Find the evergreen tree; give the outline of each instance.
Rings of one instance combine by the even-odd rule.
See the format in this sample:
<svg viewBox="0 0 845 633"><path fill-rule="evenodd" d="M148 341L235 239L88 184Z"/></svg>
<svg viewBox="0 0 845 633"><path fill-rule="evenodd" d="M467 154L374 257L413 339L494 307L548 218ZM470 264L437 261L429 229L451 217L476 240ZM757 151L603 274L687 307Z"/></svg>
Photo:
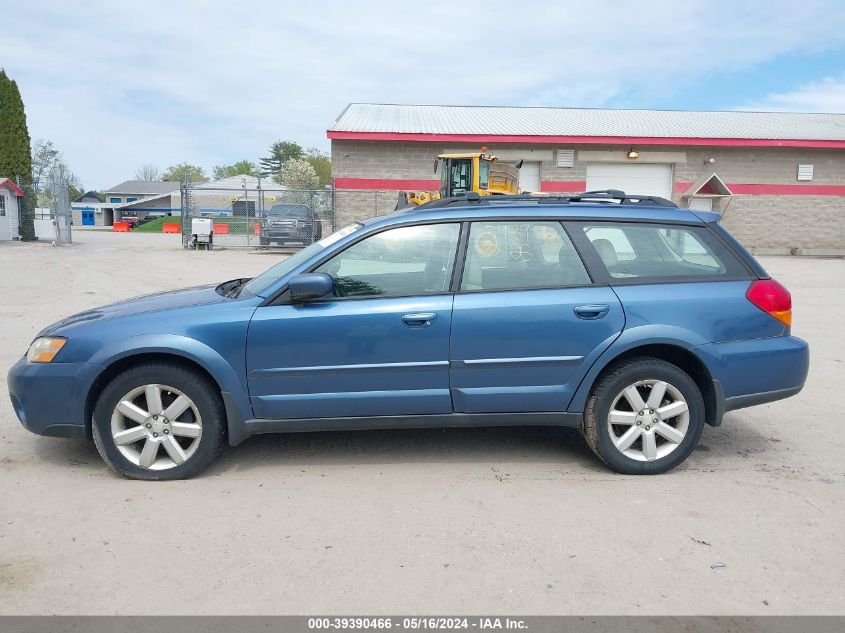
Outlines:
<svg viewBox="0 0 845 633"><path fill-rule="evenodd" d="M264 175L274 175L281 171L282 167L291 159L298 159L303 157L303 149L299 144L292 141L279 141L274 143L271 147L269 156L259 159L261 171Z"/></svg>
<svg viewBox="0 0 845 633"><path fill-rule="evenodd" d="M13 180L18 179L28 195L24 196L20 217L20 226L19 230L22 240L36 240L34 228L34 198L31 185L32 173L30 147L30 137L28 132L24 107L18 87L15 81L9 78L4 70L0 69L0 177L7 177Z"/></svg>

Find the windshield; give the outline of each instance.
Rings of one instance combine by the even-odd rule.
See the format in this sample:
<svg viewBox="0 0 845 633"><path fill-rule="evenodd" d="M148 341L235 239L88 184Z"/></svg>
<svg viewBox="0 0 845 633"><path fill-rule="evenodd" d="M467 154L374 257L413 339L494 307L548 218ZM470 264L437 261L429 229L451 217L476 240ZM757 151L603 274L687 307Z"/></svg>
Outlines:
<svg viewBox="0 0 845 633"><path fill-rule="evenodd" d="M450 190L447 195L454 196L463 194L472 189L471 173L472 169L472 159L451 159L448 163L449 179L448 183Z"/></svg>
<svg viewBox="0 0 845 633"><path fill-rule="evenodd" d="M279 279L318 253L337 241L361 228L361 224L352 224L314 243L283 260L249 281L243 288L243 292L254 295L260 295Z"/></svg>
<svg viewBox="0 0 845 633"><path fill-rule="evenodd" d="M275 205L268 210L267 215L274 217L293 217L299 219L307 219L308 215L308 207L301 205Z"/></svg>

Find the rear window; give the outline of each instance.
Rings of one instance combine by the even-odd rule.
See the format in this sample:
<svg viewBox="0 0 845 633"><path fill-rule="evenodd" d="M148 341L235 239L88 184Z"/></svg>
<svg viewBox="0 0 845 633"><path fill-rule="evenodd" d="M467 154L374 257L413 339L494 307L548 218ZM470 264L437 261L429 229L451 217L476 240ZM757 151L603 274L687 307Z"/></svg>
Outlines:
<svg viewBox="0 0 845 633"><path fill-rule="evenodd" d="M623 223L615 224L603 223L582 223L580 227L612 279L645 281L652 280L718 278L748 278L748 273L732 253L714 236L706 228L689 226Z"/></svg>

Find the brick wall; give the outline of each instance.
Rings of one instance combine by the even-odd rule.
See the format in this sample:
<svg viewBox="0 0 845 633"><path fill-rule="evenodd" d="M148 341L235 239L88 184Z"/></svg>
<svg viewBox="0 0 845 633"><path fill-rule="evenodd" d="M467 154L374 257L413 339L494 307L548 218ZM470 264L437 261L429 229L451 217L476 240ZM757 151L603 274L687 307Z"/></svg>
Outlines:
<svg viewBox="0 0 845 633"><path fill-rule="evenodd" d="M725 211L724 225L739 239L757 253L788 253L796 249L805 254L845 254L845 197L813 195L735 195L723 210L718 204L713 208ZM726 183L759 184L780 184L845 185L845 152L838 150L787 148L704 148L680 147L637 147L641 152L684 152L686 160L674 163L674 183L692 182L715 171ZM436 180L432 167L436 155L445 151L469 148L466 144L332 140L332 170L335 178ZM382 189L352 192L338 198L338 226L368 216L390 212L398 196L395 190ZM570 168L558 168L553 160L542 161L540 176L543 182L582 182L586 180L586 161L579 160L579 150L619 152L627 152L628 146L567 146L576 149L575 165ZM814 165L814 179L806 183L797 181L797 165L805 163ZM565 146L508 144L501 146L509 150L528 149L557 149ZM676 192L675 201L682 205L686 203ZM491 144L490 149L495 155L496 147Z"/></svg>

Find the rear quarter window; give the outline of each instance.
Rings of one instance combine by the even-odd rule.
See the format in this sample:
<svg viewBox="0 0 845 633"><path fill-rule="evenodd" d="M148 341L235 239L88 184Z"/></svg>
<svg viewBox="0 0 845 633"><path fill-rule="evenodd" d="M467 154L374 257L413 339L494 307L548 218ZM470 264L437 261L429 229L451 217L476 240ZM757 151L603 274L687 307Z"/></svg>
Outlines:
<svg viewBox="0 0 845 633"><path fill-rule="evenodd" d="M579 234L581 245L590 252L585 254L587 260L594 266L604 268L610 281L643 283L676 280L741 279L750 278L749 272L726 246L705 227L666 224L624 223L595 222L591 223L577 223L574 233Z"/></svg>

